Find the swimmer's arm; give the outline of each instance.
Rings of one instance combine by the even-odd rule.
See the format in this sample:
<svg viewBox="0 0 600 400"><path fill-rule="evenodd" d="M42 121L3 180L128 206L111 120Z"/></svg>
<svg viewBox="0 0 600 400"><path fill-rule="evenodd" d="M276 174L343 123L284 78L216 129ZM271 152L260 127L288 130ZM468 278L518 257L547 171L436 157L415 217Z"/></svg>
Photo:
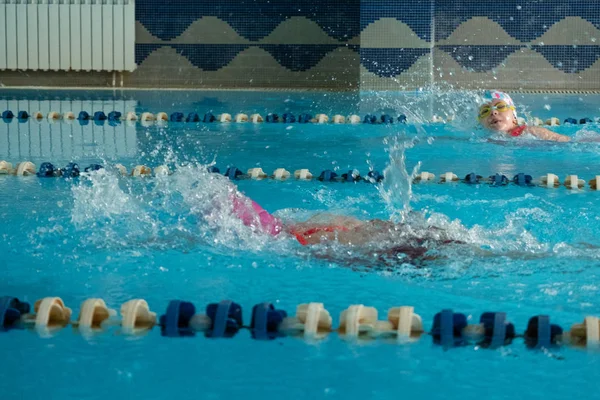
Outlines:
<svg viewBox="0 0 600 400"><path fill-rule="evenodd" d="M553 132L545 128L541 127L532 126L528 126L525 130L525 132L529 133L536 137L540 139L552 141L562 142L566 142L570 141L570 137Z"/></svg>

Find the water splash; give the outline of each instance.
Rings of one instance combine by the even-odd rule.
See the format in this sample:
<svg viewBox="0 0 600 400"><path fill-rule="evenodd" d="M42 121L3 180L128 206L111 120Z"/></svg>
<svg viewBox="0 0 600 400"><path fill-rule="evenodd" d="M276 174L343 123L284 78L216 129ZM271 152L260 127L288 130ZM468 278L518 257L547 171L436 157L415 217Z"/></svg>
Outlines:
<svg viewBox="0 0 600 400"><path fill-rule="evenodd" d="M233 215L230 196L236 189L225 176L208 173L205 165L178 166L174 175L143 179L121 178L109 169L100 170L89 174L72 188L74 203L71 218L72 223L79 232L85 234L87 241L98 247L152 247L187 250L211 247L220 251L233 248L260 252L274 240L243 225L242 221Z"/></svg>
<svg viewBox="0 0 600 400"><path fill-rule="evenodd" d="M420 167L420 162L414 167L412 173L409 173L406 166L406 151L414 146L414 140L407 141L401 140L396 136L385 140L389 146L389 163L384 172L384 179L377 189L385 203L390 216L391 220L395 222L405 222L407 217L411 210L411 201L413 197L412 183Z"/></svg>

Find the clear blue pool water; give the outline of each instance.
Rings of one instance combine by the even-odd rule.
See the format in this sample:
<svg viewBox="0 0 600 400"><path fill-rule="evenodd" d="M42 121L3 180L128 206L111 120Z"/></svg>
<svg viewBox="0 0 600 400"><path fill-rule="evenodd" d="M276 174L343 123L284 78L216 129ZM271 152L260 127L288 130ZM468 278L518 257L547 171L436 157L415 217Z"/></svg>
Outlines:
<svg viewBox="0 0 600 400"><path fill-rule="evenodd" d="M374 169L387 174L383 185L265 180L236 182L240 190L286 221L297 221L325 212L365 219L399 217L407 208L408 183L403 177L420 163L420 171L443 172L513 175L522 171L536 178L551 171L561 177L574 173L587 180L600 173L600 143L584 142L600 137L598 124L556 127L556 131L577 139L564 145L530 140L492 141L473 125L470 95L378 94L215 92L5 92L0 98L64 112L82 105L108 109L122 103L137 110L228 113L307 112L409 115L409 125L169 124L165 127L105 127L27 122L0 123L0 160L41 162L50 161L56 165L102 163L108 172L77 181L0 176L0 295L13 295L31 302L46 296L61 296L77 317L79 306L86 298L101 297L114 309L133 297L146 298L154 312L163 313L170 299L192 300L200 311L209 303L229 298L243 305L245 323L254 304L269 300L292 315L298 303L322 301L337 325L339 313L353 303L375 306L384 320L389 307L413 304L428 330L434 314L445 307L464 313L475 322L484 311L505 311L519 333L524 331L529 317L545 313L566 329L589 315L598 315L600 223L599 192L557 189L428 184L413 185L407 220L418 229L432 223L468 245L437 249L439 260L419 265L372 256L383 246L375 242L351 254L338 244L310 250L289 239L274 239L253 233L209 204L223 194L225 183L204 173L204 165L213 162L223 170L232 164L243 170L260 165L269 174L276 168L322 170ZM144 337L128 338L111 331L89 338L67 328L48 339L28 331L13 331L0 335L0 350L5 357L0 389L2 399L207 398L219 399L276 397L299 398L459 398L559 398L595 394L599 388L600 354L566 347L543 352L527 350L520 339L500 350L485 350L472 346L443 351L426 336L412 344L403 346L380 342L348 342L334 335L314 344L286 337L272 342L253 341L245 330L231 340L165 339L156 328ZM514 95L522 114L578 118L600 116L600 97L577 95ZM119 178L112 168L117 162L126 166L167 164L178 173L162 179ZM452 124L426 123L433 114L457 114ZM402 190L392 190L395 181Z"/></svg>

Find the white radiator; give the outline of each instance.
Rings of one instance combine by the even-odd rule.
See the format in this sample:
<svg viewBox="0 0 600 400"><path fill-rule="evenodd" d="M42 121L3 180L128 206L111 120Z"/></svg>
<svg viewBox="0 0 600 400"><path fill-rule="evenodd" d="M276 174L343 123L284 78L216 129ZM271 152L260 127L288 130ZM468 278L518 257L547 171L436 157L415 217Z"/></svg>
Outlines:
<svg viewBox="0 0 600 400"><path fill-rule="evenodd" d="M40 70L109 71L133 71L135 67L135 0L0 0L0 70Z"/></svg>

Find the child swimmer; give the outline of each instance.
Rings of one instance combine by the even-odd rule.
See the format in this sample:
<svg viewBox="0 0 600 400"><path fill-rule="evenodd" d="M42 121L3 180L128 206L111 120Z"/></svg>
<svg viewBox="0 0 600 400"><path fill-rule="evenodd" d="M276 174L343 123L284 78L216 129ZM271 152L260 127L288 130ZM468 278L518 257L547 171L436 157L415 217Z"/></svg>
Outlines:
<svg viewBox="0 0 600 400"><path fill-rule="evenodd" d="M570 137L555 133L545 128L518 124L516 109L513 101L509 95L503 92L497 91L491 92L491 99L479 108L478 119L482 126L491 131L502 133L514 137L520 136L526 133L543 140L566 142L570 141Z"/></svg>
<svg viewBox="0 0 600 400"><path fill-rule="evenodd" d="M234 189L232 196L233 213L247 226L256 231L275 236L285 235L296 240L303 246L322 244L334 242L342 245L355 246L362 248L371 243L376 243L379 247L378 252L382 256L394 256L400 254L412 261L426 260L434 257L430 257L426 254L430 248L442 245L461 243L448 237L444 231L435 227L428 227L424 229L414 229L410 226L377 219L369 220L360 220L352 217L331 215L317 215L304 222L288 224L284 224L280 219L270 214L255 202Z"/></svg>

